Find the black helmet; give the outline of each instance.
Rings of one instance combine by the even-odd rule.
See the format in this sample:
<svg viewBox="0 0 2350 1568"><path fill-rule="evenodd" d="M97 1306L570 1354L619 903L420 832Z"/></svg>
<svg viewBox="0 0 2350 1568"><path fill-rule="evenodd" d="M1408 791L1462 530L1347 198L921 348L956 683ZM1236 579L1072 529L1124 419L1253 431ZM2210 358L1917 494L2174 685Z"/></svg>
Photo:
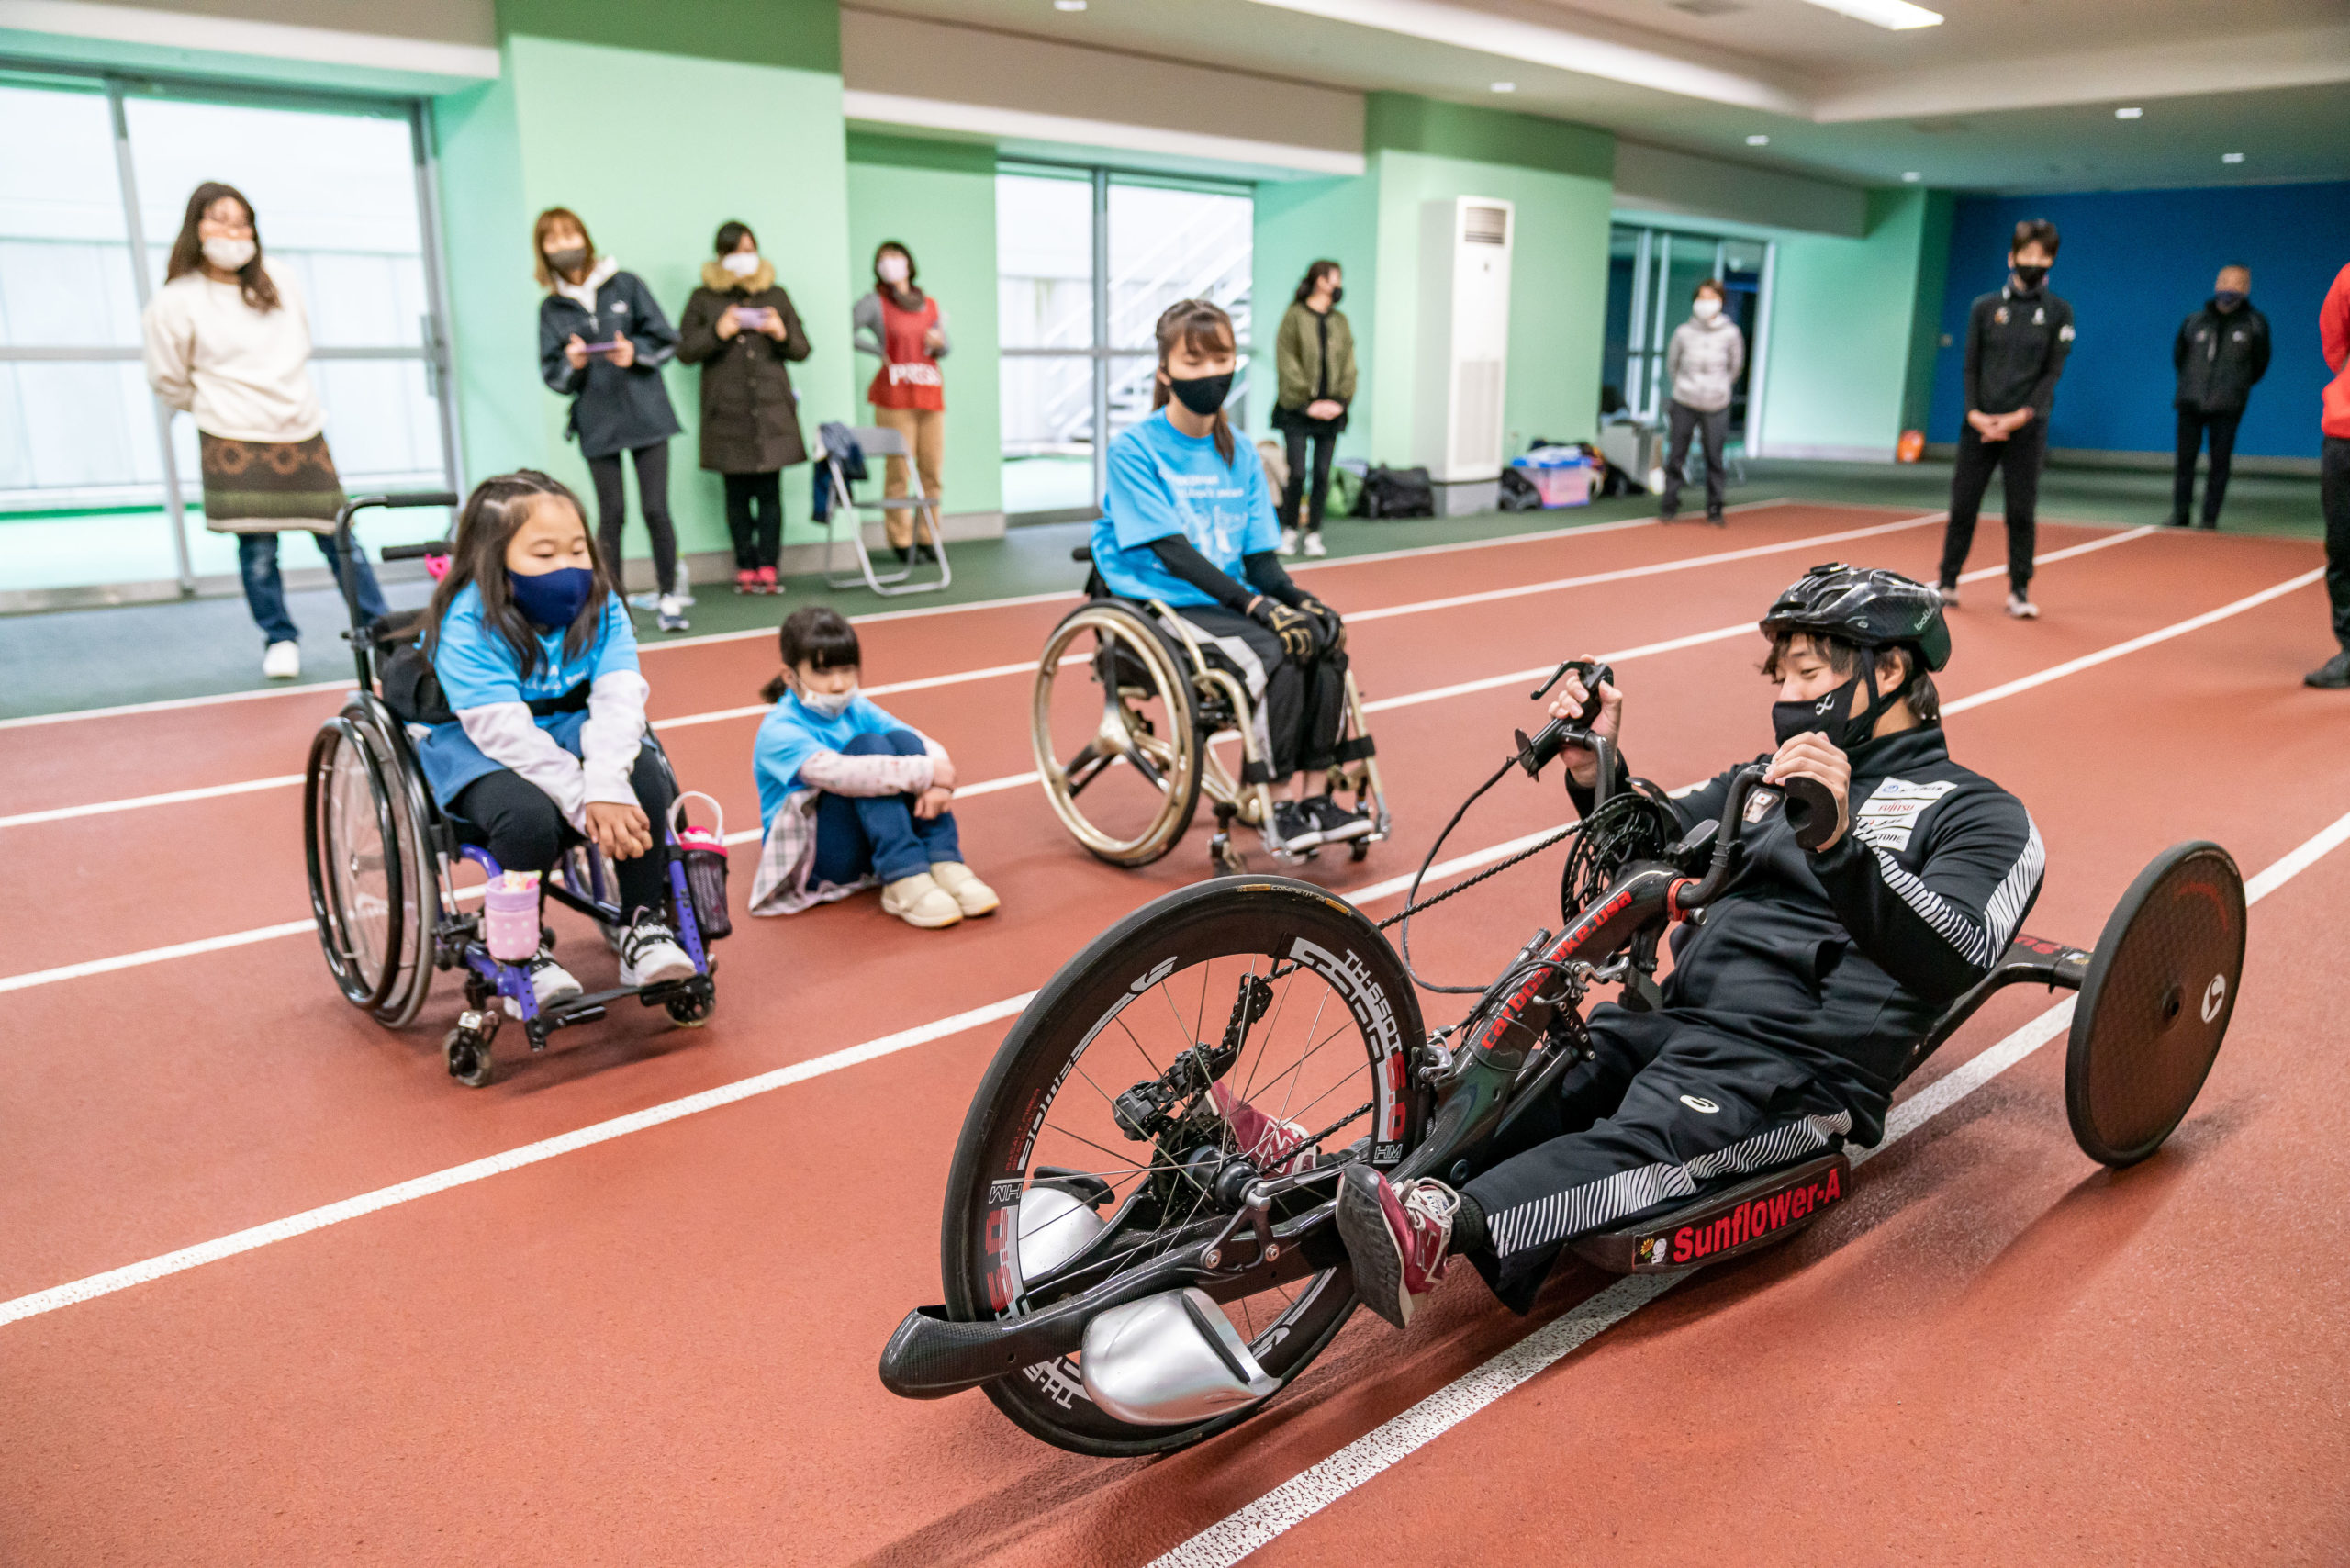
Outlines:
<svg viewBox="0 0 2350 1568"><path fill-rule="evenodd" d="M1780 595L1760 624L1765 635L1774 638L1796 632L1830 636L1864 647L1907 646L1915 650L1928 670L1940 671L1947 663L1952 645L1939 595L1925 585L1888 570L1832 563L1814 566Z"/></svg>

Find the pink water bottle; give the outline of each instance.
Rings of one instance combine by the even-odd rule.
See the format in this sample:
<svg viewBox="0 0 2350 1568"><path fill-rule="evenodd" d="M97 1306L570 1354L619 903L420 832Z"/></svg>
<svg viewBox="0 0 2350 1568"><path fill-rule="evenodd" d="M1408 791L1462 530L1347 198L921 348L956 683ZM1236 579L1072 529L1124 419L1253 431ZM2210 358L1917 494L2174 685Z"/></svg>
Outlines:
<svg viewBox="0 0 2350 1568"><path fill-rule="evenodd" d="M489 879L485 895L485 935L491 957L505 962L526 962L539 951L541 933L540 873L533 871L504 871Z"/></svg>

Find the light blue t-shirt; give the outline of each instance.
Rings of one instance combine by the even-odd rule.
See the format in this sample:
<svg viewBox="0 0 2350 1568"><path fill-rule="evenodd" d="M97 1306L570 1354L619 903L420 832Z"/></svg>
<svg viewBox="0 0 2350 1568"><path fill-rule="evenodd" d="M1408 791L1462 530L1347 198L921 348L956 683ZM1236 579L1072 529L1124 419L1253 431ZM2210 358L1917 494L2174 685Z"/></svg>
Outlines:
<svg viewBox="0 0 2350 1568"><path fill-rule="evenodd" d="M1248 441L1236 431L1234 461L1226 465L1211 437L1192 438L1175 429L1163 409L1111 441L1103 517L1093 527L1093 562L1112 593L1133 599L1158 599L1176 608L1216 603L1211 596L1170 574L1148 547L1151 542L1180 534L1211 563L1245 587L1244 557L1278 549L1280 531L1261 461Z"/></svg>
<svg viewBox="0 0 2350 1568"><path fill-rule="evenodd" d="M564 630L538 631L540 656L536 669L526 677L516 651L504 634L486 625L478 587L470 583L454 597L441 625L432 654L432 666L451 710L461 711L501 702L526 701L561 696L579 684L615 671L639 671L638 651L631 622L618 594L608 594L597 636L576 656L565 655ZM542 716L537 721L541 728L549 727L555 716Z"/></svg>
<svg viewBox="0 0 2350 1568"><path fill-rule="evenodd" d="M804 706L796 692L786 692L763 721L755 741L754 764L764 831L771 827L776 813L800 785L798 774L810 757L822 751L839 753L856 736L912 729L859 693L841 714L827 719Z"/></svg>

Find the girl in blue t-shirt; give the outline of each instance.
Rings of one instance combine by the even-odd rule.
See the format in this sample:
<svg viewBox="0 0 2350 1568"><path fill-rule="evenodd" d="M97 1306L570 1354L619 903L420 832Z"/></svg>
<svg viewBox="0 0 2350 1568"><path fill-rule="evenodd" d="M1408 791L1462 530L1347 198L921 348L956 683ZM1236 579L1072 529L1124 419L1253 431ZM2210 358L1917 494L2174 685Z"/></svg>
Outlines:
<svg viewBox="0 0 2350 1568"><path fill-rule="evenodd" d="M858 693L861 649L851 623L830 607L809 606L786 618L778 634L783 669L761 692L774 706L758 731L753 757L766 838L748 907L753 914L785 915L880 884L884 911L923 929L943 928L995 911L999 898L965 866L950 803L957 775L946 750Z"/></svg>
<svg viewBox="0 0 2350 1568"><path fill-rule="evenodd" d="M1204 633L1208 654L1243 678L1254 701L1258 746L1270 765L1276 799L1272 832L1292 851L1362 837L1374 830L1367 815L1339 806L1325 787L1308 795L1305 781L1326 778L1345 716L1345 633L1338 616L1292 581L1276 555L1281 534L1260 461L1252 447L1236 440L1224 411L1237 361L1233 326L1225 311L1205 300L1183 300L1169 308L1157 322L1158 355L1153 416L1120 433L1109 443L1104 515L1093 527L1092 559L1109 590L1124 599L1160 600Z"/></svg>
<svg viewBox="0 0 2350 1568"><path fill-rule="evenodd" d="M543 472L525 470L483 481L463 508L449 569L430 603L424 649L455 721L432 726L416 746L435 801L477 830L503 869L548 872L570 845L587 838L610 858L628 924L621 941L621 984L637 987L687 977L694 967L663 919L668 889L662 843L672 792L651 751L643 748L646 695L630 620L590 541L576 496ZM529 966L541 1006L578 996L583 987L543 948Z"/></svg>

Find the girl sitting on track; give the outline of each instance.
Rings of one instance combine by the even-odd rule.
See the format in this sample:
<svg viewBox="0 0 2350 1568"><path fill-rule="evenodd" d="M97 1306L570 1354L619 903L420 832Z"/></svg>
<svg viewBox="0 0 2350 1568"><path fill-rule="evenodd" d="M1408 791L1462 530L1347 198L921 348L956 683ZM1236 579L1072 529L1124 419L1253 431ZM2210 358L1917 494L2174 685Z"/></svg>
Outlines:
<svg viewBox="0 0 2350 1568"><path fill-rule="evenodd" d="M1278 796L1296 778L1298 799L1276 799L1272 830L1284 847L1295 852L1373 833L1369 817L1338 805L1326 789L1306 797L1304 779L1329 769L1345 714L1344 628L1337 615L1295 585L1278 561L1280 531L1261 462L1252 447L1236 441L1224 410L1237 364L1235 334L1229 315L1208 300L1186 299L1169 308L1156 325L1158 356L1153 416L1120 433L1110 442L1104 515L1093 527L1092 562L1111 593L1133 600L1160 599L1203 633L1207 654L1241 676L1252 699L1259 742Z"/></svg>
<svg viewBox="0 0 2350 1568"><path fill-rule="evenodd" d="M633 988L687 977L694 967L662 917L669 889L661 845L673 792L654 752L644 747L646 695L631 622L591 540L574 492L546 474L526 470L487 479L467 498L449 565L428 610L425 650L454 722L433 726L416 750L439 804L480 830L489 852L505 870L549 872L572 844L590 840L613 862L621 904L632 913L620 945L620 983ZM583 988L543 947L529 967L541 1006L578 996Z"/></svg>
<svg viewBox="0 0 2350 1568"><path fill-rule="evenodd" d="M950 803L957 775L946 750L858 693L861 645L851 623L830 607L810 605L787 617L778 634L783 669L763 689L762 698L775 705L757 733L754 760L766 838L748 907L753 915L786 915L881 884L883 911L923 929L943 928L995 911L999 897L964 865Z"/></svg>

